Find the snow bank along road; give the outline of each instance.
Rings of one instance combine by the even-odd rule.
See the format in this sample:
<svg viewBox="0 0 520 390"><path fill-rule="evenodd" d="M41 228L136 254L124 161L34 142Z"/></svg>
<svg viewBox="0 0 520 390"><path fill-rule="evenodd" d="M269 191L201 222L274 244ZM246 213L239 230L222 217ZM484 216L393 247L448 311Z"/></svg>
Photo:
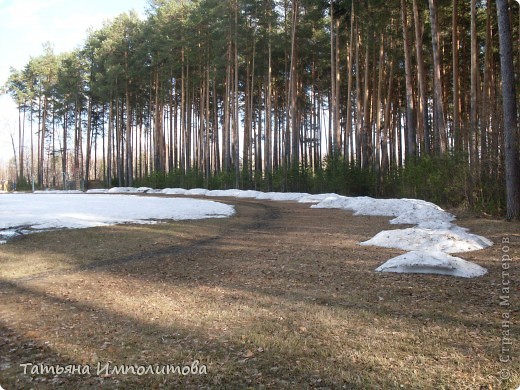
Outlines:
<svg viewBox="0 0 520 390"><path fill-rule="evenodd" d="M404 229L384 230L371 239L359 244L401 249L409 252L393 258L378 267L376 271L389 272L431 273L464 277L477 277L485 274L487 269L450 254L482 249L493 244L488 239L471 233L453 223L455 217L432 203L414 199L375 199L367 197L348 197L332 194L280 193L236 190L174 189L154 190L150 188L117 187L109 190L92 190L85 194L80 192L66 193L59 191L47 191L35 194L9 194L0 196L0 240L20 234L47 229L92 227L121 223L153 223L158 220L175 219L221 218L233 215L234 207L222 203L199 199L132 196L127 194L144 193L193 196L248 198L273 201L293 201L312 204L312 208L322 208L348 210L358 215L393 217L391 224L414 225ZM92 197L93 192L100 195Z"/></svg>

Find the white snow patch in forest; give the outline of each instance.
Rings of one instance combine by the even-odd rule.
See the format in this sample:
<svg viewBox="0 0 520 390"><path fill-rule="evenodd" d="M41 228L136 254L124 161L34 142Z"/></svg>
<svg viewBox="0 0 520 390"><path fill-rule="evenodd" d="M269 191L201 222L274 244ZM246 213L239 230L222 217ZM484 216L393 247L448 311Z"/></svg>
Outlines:
<svg viewBox="0 0 520 390"><path fill-rule="evenodd" d="M170 195L185 195L187 190L186 189L178 188L168 188L160 191L160 193Z"/></svg>
<svg viewBox="0 0 520 390"><path fill-rule="evenodd" d="M446 212L436 205L432 203L416 199L376 199L369 197L348 197L336 195L334 196L329 196L322 200L316 205L311 207L320 208L338 208L353 211L355 215L380 216L395 217L389 222L393 224L413 224L419 225L424 223L433 221L436 223L453 221L456 218L451 214Z"/></svg>
<svg viewBox="0 0 520 390"><path fill-rule="evenodd" d="M83 194L83 192L78 190L43 190L41 191L34 191L34 194L77 194Z"/></svg>
<svg viewBox="0 0 520 390"><path fill-rule="evenodd" d="M148 187L141 187L137 188L131 187L114 187L107 191L109 193L146 193L152 189Z"/></svg>
<svg viewBox="0 0 520 390"><path fill-rule="evenodd" d="M157 191L147 187L115 187L108 190L91 190L87 193L105 193L116 194L149 193L169 195L191 195L217 197L253 198L261 200L284 201L296 201L302 203L314 203L313 208L342 209L352 211L354 215L378 216L391 217L390 224L416 225L408 228L382 231L372 238L359 244L401 249L409 252L391 259L375 270L383 272L401 272L428 273L466 277L481 276L487 272L484 268L448 254L479 250L491 246L492 242L486 238L470 233L465 229L454 224L455 217L433 203L415 199L376 199L369 197L347 197L331 193L323 194L264 192L249 190L245 191L236 189L220 190L169 188ZM40 199L35 202L25 197L22 205L13 200L10 206L1 201L0 222L0 239L2 239L1 229L6 230L13 227L29 226L34 229L65 227L85 227L128 222L144 223L158 219L194 219L210 217L222 217L232 215L234 209L230 206L214 202L208 204L196 203L209 201L181 198L134 197L126 195L95 196L92 201L69 204L73 198L81 195L74 195L62 200L58 197L53 199L54 203ZM5 223L12 217L16 222ZM38 215L42 220L35 220L34 215ZM6 212L11 212L11 216L4 217ZM26 208L30 203L34 209Z"/></svg>
<svg viewBox="0 0 520 390"><path fill-rule="evenodd" d="M415 227L404 229L382 231L371 239L360 244L363 245L369 245L413 251L426 251L450 253L457 253L473 251L482 249L492 245L492 242L485 238L474 234L470 233L465 229L452 224L449 228L429 228Z"/></svg>
<svg viewBox="0 0 520 390"><path fill-rule="evenodd" d="M206 196L217 197L226 197L247 198L256 198L262 193L258 191L250 190L242 190L231 189L227 190L212 190L206 193Z"/></svg>
<svg viewBox="0 0 520 390"><path fill-rule="evenodd" d="M289 192L285 193L277 192L264 192L266 193L261 193L255 198L261 200L284 201L298 201L303 198L308 196L311 194L303 193L293 193Z"/></svg>
<svg viewBox="0 0 520 390"><path fill-rule="evenodd" d="M481 276L488 271L477 265L449 255L451 253L459 253L483 249L493 244L486 238L470 233L465 229L454 224L455 217L433 203L416 199L376 199L369 197L348 197L331 193L323 194L291 193L248 191L234 189L209 191L204 189L185 190L176 188L161 190L162 194L201 195L220 197L253 198L261 200L286 201L296 201L302 203L315 203L310 207L317 208L342 209L352 211L354 215L378 216L391 217L390 224L416 225L405 229L385 230L359 245L369 245L406 250L410 252L389 260L376 270L383 272L401 272L428 273L466 277Z"/></svg>
<svg viewBox="0 0 520 390"><path fill-rule="evenodd" d="M390 224L408 224L417 226L409 228L382 231L371 239L359 244L406 250L411 252L389 260L376 270L383 272L401 272L428 273L468 277L481 276L487 272L484 268L468 262L461 263L461 259L447 255L450 253L459 253L483 249L492 245L491 241L486 238L470 233L465 229L454 224L455 217L435 204L421 200L413 199L376 199L368 197L357 197L329 196L311 208L337 208L353 211L354 215L382 216L393 217ZM473 269L468 268L468 263L478 267L478 273ZM448 272L446 267L456 269Z"/></svg>
<svg viewBox="0 0 520 390"><path fill-rule="evenodd" d="M298 200L299 203L318 203L322 202L326 200L332 200L340 198L342 196L332 193L328 193L324 194L317 194L309 195L309 194L303 197Z"/></svg>
<svg viewBox="0 0 520 390"><path fill-rule="evenodd" d="M440 251L430 251L426 252L416 251L412 251L402 255L392 258L376 269L376 271L383 272L408 273L440 274L467 278L478 277L487 274L486 269L474 263L452 256Z"/></svg>
<svg viewBox="0 0 520 390"><path fill-rule="evenodd" d="M0 198L0 240L4 240L23 230L28 231L64 228L83 228L124 223L154 223L158 220L180 220L229 217L234 214L234 207L221 203L207 200L157 197L147 197L132 195L98 195L58 193L40 194L2 194Z"/></svg>
<svg viewBox="0 0 520 390"><path fill-rule="evenodd" d="M210 190L200 188L196 188L194 189L186 190L185 195L193 195L202 196L206 195L209 191Z"/></svg>

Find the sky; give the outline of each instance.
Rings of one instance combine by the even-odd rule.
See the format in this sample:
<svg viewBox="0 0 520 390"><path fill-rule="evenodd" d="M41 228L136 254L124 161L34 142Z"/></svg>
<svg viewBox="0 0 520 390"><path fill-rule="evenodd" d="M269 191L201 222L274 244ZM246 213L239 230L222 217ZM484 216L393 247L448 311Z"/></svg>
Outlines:
<svg viewBox="0 0 520 390"><path fill-rule="evenodd" d="M99 29L105 20L111 19L122 13L133 9L144 19L147 6L147 0L0 0L0 47L2 55L0 57L0 85L4 85L9 75L9 71L11 67L18 69L23 68L30 58L41 55L44 42L49 42L53 45L55 53L66 52L82 46L89 28ZM0 166L4 165L13 155L10 134L17 132L17 111L14 104L9 96L0 96Z"/></svg>

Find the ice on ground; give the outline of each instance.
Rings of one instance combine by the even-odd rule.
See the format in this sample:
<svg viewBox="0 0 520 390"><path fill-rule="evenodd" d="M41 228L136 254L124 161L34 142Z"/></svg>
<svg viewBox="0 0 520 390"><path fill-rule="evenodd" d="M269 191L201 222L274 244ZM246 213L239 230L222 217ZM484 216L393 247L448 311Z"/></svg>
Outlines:
<svg viewBox="0 0 520 390"><path fill-rule="evenodd" d="M233 206L207 200L155 197L146 197L130 195L44 194L6 194L1 196L0 221L0 240L21 229L37 230L61 228L82 228L109 225L123 223L153 223L157 220L179 220L228 217L234 214Z"/></svg>
<svg viewBox="0 0 520 390"><path fill-rule="evenodd" d="M434 274L447 275L468 278L483 276L487 273L486 269L476 264L457 257L451 256L443 252L437 251L430 251L426 252L416 251L412 251L402 255L392 258L376 269L379 272L412 273Z"/></svg>

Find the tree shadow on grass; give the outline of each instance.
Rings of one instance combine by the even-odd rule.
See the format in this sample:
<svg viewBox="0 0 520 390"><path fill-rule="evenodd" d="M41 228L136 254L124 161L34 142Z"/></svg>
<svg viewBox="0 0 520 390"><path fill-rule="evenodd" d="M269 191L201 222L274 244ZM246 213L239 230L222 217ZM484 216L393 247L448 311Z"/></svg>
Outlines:
<svg viewBox="0 0 520 390"><path fill-rule="evenodd" d="M303 362L314 356L320 358L320 353L306 349L304 345L288 350L275 347L284 344L283 340L273 340L269 347L263 350L249 340L239 341L222 337L209 337L204 326L192 327L175 320L168 326L141 321L134 316L108 310L92 304L55 296L35 288L19 285L3 280L1 286L5 304L2 310L5 319L0 324L2 367L0 374L0 383L7 388L25 388L37 384L37 388L87 388L92 387L115 388L240 388L263 385L273 388L365 388L364 373L371 372L379 378L378 383L384 389L396 388L396 383L386 377L378 368L343 362L338 369L337 376L318 370L312 370ZM103 367L108 363L110 367L125 365L152 366L173 365L190 366L195 359L207 367L207 375L107 375ZM42 364L48 367L73 365L90 368L90 375L55 375L44 373L40 369L32 373L29 365L26 374L22 365L26 363ZM342 381L340 372L345 369L358 378L355 382ZM98 362L102 373L97 373ZM323 360L322 364L332 364ZM247 334L247 328L242 331Z"/></svg>

